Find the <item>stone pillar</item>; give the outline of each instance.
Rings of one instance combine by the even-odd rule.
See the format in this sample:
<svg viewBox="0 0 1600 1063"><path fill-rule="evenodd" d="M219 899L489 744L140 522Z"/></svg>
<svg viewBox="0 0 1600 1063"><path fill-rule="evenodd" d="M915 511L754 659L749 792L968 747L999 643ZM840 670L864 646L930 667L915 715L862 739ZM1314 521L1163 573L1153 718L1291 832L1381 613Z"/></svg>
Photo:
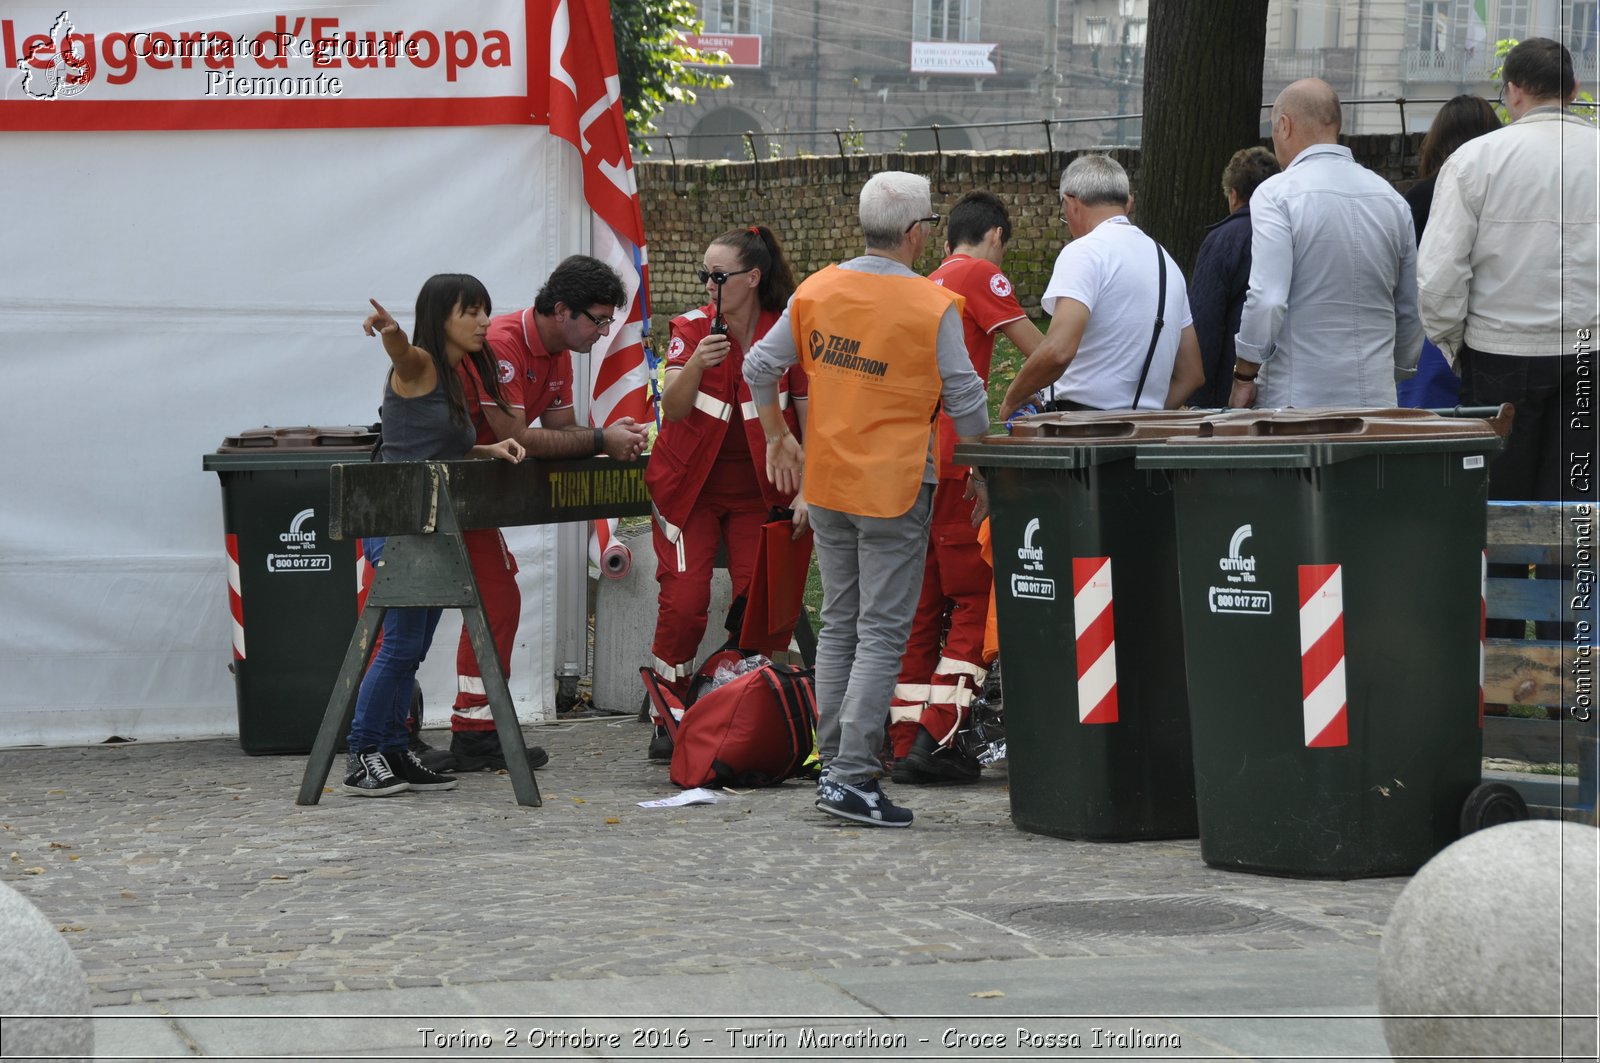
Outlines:
<svg viewBox="0 0 1600 1063"><path fill-rule="evenodd" d="M94 1051L87 982L79 963L54 925L28 900L6 884L0 883L0 980L0 1014L5 1015L0 1052L6 1060L39 1057L68 1060L92 1059ZM30 1018L26 1016L53 1016L48 1018Z"/></svg>
<svg viewBox="0 0 1600 1063"><path fill-rule="evenodd" d="M1417 873L1398 899L1386 927L1379 957L1378 988L1386 1042L1396 1058L1503 1060L1534 1058L1588 1060L1596 1059L1597 932L1597 830L1586 824L1536 819L1478 831L1445 848Z"/></svg>

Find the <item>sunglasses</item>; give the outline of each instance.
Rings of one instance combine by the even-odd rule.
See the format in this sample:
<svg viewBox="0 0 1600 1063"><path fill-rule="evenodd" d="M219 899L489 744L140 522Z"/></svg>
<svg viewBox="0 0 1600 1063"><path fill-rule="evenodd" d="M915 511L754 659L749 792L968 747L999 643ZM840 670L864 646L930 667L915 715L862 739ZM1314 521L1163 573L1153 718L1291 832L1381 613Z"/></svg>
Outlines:
<svg viewBox="0 0 1600 1063"><path fill-rule="evenodd" d="M918 225L926 223L931 226L937 224L940 219L938 214L933 214L926 217L920 218L909 224L904 233L909 234Z"/></svg>
<svg viewBox="0 0 1600 1063"><path fill-rule="evenodd" d="M604 330L614 324L615 320L614 316L609 316L598 318L586 310L580 308L577 313L588 319L597 327Z"/></svg>
<svg viewBox="0 0 1600 1063"><path fill-rule="evenodd" d="M719 287L726 283L729 278L751 272L757 267L750 267L745 269L730 272L716 271L708 271L702 268L697 271L696 275L700 284L704 285L709 281L716 283Z"/></svg>

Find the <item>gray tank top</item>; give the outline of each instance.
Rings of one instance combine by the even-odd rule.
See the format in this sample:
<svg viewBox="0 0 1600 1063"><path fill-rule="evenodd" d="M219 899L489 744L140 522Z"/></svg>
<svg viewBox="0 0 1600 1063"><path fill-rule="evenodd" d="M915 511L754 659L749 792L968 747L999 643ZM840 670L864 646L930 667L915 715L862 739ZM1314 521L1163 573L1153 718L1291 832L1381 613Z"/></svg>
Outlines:
<svg viewBox="0 0 1600 1063"><path fill-rule="evenodd" d="M433 460L456 460L466 457L477 439L473 425L458 426L451 421L449 398L442 379L438 381L434 390L426 395L410 398L401 397L391 388L391 374L386 374L381 410L382 440L378 460L385 462Z"/></svg>

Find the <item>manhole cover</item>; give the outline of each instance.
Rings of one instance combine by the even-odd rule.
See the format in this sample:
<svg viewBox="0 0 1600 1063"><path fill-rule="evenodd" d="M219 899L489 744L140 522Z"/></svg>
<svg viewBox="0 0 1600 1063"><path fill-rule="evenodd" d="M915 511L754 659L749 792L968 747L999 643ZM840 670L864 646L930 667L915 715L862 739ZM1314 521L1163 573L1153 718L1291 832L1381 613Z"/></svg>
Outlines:
<svg viewBox="0 0 1600 1063"><path fill-rule="evenodd" d="M1319 928L1271 911L1237 903L1201 897L1172 897L1019 903L963 906L958 910L1032 937L1053 938L1151 936L1180 936L1253 932L1296 932L1315 931Z"/></svg>

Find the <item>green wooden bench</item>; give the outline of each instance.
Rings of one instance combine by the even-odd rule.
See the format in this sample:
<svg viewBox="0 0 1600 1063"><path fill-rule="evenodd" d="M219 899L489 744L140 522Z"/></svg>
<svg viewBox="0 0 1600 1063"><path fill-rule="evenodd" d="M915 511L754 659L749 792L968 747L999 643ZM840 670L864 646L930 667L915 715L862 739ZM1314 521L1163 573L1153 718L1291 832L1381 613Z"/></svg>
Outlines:
<svg viewBox="0 0 1600 1063"><path fill-rule="evenodd" d="M645 459L625 462L594 458L571 461L462 461L333 465L330 482L330 533L333 538L385 536L388 542L343 662L304 773L296 803L318 804L336 754L336 745L352 721L361 679L387 609L400 607L460 608L479 667L518 805L539 806L542 802L525 754L526 749L461 534L479 528L570 522L649 514L651 505L643 479Z"/></svg>

